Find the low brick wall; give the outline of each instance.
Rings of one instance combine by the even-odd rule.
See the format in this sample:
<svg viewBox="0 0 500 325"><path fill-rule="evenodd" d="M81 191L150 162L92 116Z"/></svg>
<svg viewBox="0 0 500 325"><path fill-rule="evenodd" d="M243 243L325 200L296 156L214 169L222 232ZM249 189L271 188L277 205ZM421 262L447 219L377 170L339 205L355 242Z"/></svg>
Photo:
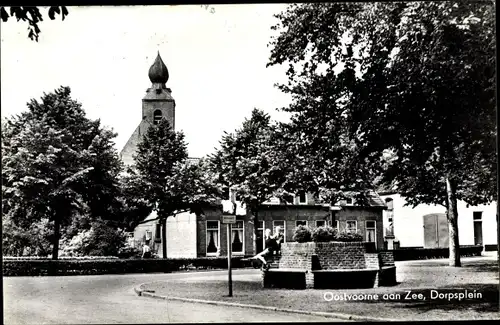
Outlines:
<svg viewBox="0 0 500 325"><path fill-rule="evenodd" d="M366 269L365 254L366 250L365 243L359 242L316 242L300 243L292 242L290 243L283 243L281 249L281 256L279 263L279 268L297 268L310 270L317 269ZM311 257L315 254L314 263Z"/></svg>
<svg viewBox="0 0 500 325"><path fill-rule="evenodd" d="M362 269L366 268L365 259L365 245L361 242L319 242L315 243L315 253L318 257L319 264L321 269Z"/></svg>
<svg viewBox="0 0 500 325"><path fill-rule="evenodd" d="M300 243L293 242L289 243L282 243L281 250L281 256L278 263L279 268L293 268L311 270L312 268L312 257L315 253L315 249L316 243L312 242L304 243Z"/></svg>

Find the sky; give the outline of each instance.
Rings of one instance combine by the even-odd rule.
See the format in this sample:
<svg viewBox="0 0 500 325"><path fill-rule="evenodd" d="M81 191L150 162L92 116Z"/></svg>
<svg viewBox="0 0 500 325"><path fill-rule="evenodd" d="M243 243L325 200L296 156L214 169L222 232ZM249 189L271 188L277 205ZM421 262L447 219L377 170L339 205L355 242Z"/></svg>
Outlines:
<svg viewBox="0 0 500 325"><path fill-rule="evenodd" d="M277 32L270 29L278 20L273 16L285 9L286 4L241 4L237 5L213 5L206 7L199 5L153 6L106 6L68 7L69 14L63 22L59 17L52 21L47 18L47 8L41 8L45 19L40 25L42 31L38 42L28 39L27 23L11 20L1 25L1 113L3 118L26 110L26 103L33 98L37 99L61 86L70 86L73 98L81 103L89 118L101 120L103 124L116 132L115 147L120 151L141 120L142 99L151 83L148 77L148 70L159 52L169 71L170 78L167 83L176 102L176 131L184 131L190 157L201 157L210 153L217 147L224 131L233 132L250 115L253 108L259 108L270 114L274 120L286 120L286 114L275 109L289 105L291 97L280 92L273 84L286 82L285 67L278 66L265 68L270 54L269 41Z"/></svg>

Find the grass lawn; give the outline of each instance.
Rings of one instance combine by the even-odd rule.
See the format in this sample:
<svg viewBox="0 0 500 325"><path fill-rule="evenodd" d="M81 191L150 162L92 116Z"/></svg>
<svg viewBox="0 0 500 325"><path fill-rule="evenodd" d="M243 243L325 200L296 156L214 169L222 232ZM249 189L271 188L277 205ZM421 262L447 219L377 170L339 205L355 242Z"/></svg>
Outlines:
<svg viewBox="0 0 500 325"><path fill-rule="evenodd" d="M271 289L262 289L259 270L239 274L235 272L233 284L233 297L227 297L227 276L222 273L217 275L209 274L198 276L191 279L165 281L147 284L144 289L153 290L160 295L251 304L312 311L335 312L381 318L401 320L427 320L500 319L498 308L498 269L495 258L463 258L463 267L455 268L447 266L447 260L440 260L397 262L397 275L398 285L391 287L384 287L372 289L322 290L315 289L301 290ZM452 296L432 298L430 292L443 294L464 293L466 289L472 297L459 300ZM344 300L349 299L364 298L364 300Z"/></svg>

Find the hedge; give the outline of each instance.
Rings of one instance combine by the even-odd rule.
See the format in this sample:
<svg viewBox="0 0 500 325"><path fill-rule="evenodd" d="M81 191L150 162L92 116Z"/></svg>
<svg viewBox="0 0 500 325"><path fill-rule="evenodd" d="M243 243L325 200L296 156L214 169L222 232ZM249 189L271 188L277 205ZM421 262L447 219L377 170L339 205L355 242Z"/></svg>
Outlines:
<svg viewBox="0 0 500 325"><path fill-rule="evenodd" d="M217 258L168 259L65 259L61 260L39 259L3 259L3 276L28 276L67 275L86 275L109 274L143 273L160 272L166 273L188 269L223 269L227 268L227 258L221 257ZM232 258L231 266L235 268L251 267L251 261L243 261L239 258Z"/></svg>
<svg viewBox="0 0 500 325"><path fill-rule="evenodd" d="M111 259L115 260L120 258L116 256L61 256L57 259L62 260L88 260L107 259ZM50 257L34 256L3 256L2 259L5 260L46 260L51 259Z"/></svg>
<svg viewBox="0 0 500 325"><path fill-rule="evenodd" d="M424 259L449 258L449 248L400 248L393 250L385 250L389 252L393 252L394 258L395 261L416 260ZM461 257L472 256L481 256L483 246L479 245L460 246L460 253Z"/></svg>

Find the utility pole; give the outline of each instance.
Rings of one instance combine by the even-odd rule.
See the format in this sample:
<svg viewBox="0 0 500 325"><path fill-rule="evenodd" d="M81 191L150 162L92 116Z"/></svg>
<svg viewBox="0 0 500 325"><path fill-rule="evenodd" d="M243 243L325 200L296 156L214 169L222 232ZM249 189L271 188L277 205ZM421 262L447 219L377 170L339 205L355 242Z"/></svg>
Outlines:
<svg viewBox="0 0 500 325"><path fill-rule="evenodd" d="M231 195L231 202L233 206L233 214L226 215L222 214L222 223L227 225L227 247L228 269L228 287L229 291L228 296L232 298L232 271L231 267L232 249L232 224L236 223L236 204L234 196L235 195Z"/></svg>

